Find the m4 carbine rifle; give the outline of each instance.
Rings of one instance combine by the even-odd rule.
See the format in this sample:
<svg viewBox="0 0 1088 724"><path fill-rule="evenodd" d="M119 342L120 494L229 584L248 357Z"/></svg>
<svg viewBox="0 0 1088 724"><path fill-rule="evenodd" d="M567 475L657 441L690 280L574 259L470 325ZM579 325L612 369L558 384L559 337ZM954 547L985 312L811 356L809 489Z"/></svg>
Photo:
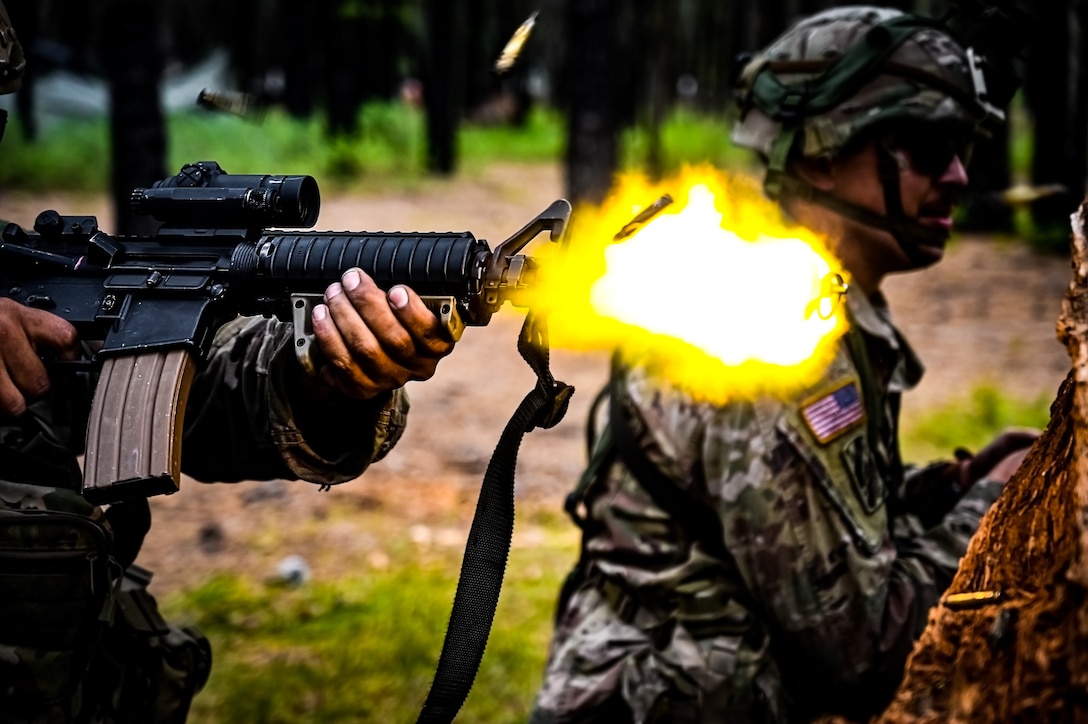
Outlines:
<svg viewBox="0 0 1088 724"><path fill-rule="evenodd" d="M295 321L296 353L304 369L312 366L310 311L328 286L349 268L360 267L384 289L404 283L418 292L456 341L466 325L485 325L506 300L520 306L538 268L533 258L518 252L544 230L560 242L570 217L570 204L562 198L493 250L470 232L342 232L286 230L311 228L317 220L321 200L316 180L309 176L230 175L212 161L185 165L176 176L132 192L132 208L163 223L155 236L112 236L100 231L93 216L64 216L48 210L38 216L32 233L10 223L0 234L0 280L5 295L24 304L53 312L73 324L82 340L102 343L92 354L74 365L101 367L88 426L83 495L96 504L178 491L180 479L180 452L185 403L196 366L207 354L217 328L239 315L264 314Z"/></svg>

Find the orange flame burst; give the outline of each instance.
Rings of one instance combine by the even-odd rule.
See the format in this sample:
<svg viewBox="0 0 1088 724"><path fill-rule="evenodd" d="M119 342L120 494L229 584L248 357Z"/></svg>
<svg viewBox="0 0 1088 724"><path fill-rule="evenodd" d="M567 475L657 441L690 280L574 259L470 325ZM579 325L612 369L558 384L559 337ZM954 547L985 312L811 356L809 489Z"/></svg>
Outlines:
<svg viewBox="0 0 1088 724"><path fill-rule="evenodd" d="M646 364L697 399L719 402L762 394L784 394L814 382L831 358L835 342L846 327L841 309L827 294L827 280L840 269L822 241L806 230L785 223L778 208L763 197L756 182L705 167L685 168L678 176L655 185L640 175L624 176L602 207L575 211L567 252L544 260L531 305L548 314L552 346L585 350L617 350L628 363ZM642 209L667 192L675 201L621 242L612 238Z"/></svg>

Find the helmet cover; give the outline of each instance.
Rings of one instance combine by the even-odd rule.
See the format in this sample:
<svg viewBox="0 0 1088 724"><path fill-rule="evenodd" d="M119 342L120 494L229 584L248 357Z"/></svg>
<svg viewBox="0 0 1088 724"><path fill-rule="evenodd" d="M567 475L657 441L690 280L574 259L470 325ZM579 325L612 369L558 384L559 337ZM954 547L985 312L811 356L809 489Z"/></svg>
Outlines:
<svg viewBox="0 0 1088 724"><path fill-rule="evenodd" d="M5 7L0 0L0 94L7 94L17 91L20 87L26 63L22 47L16 35Z"/></svg>
<svg viewBox="0 0 1088 724"><path fill-rule="evenodd" d="M822 12L796 23L749 63L741 74L738 100L742 114L731 135L736 145L756 150L767 158L785 126L797 126L799 152L810 157L835 155L861 132L886 121L908 119L951 124L977 131L990 116L1002 118L1001 112L986 103L980 59L964 49L937 24L909 16L897 10L867 6L851 6ZM802 107L793 118L762 101L756 81L760 74L770 74L778 84L807 94L843 54L854 49L854 55L875 55L889 42L886 27L877 27L889 21L902 24L907 35L888 56L863 73L842 72L832 95L847 93L846 97L828 107Z"/></svg>

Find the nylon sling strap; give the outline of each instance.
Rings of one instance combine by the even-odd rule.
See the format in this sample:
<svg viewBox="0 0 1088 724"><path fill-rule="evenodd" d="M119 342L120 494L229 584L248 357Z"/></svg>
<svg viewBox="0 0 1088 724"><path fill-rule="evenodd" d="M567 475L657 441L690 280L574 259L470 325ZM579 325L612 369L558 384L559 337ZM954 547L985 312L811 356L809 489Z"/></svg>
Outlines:
<svg viewBox="0 0 1088 724"><path fill-rule="evenodd" d="M445 639L434 678L418 722L423 723L452 722L467 697L480 665L496 610L510 548L514 519L514 481L518 451L524 435L536 428L551 428L563 418L575 388L554 379L550 371L546 322L529 311L519 337L518 350L537 376L537 385L522 401L507 424L495 448L485 473L469 534Z"/></svg>
<svg viewBox="0 0 1088 724"><path fill-rule="evenodd" d="M852 358L861 376L863 397L866 409L867 431L870 446L876 446L881 443L881 422L891 425L892 431L889 437L892 442L887 452L887 473L892 480L903 480L903 465L899 448L897 431L898 423L898 401L888 399L873 385L874 373L867 345L862 333L853 316L848 312L848 329L844 338ZM892 404L892 420L887 419L886 403Z"/></svg>
<svg viewBox="0 0 1088 724"><path fill-rule="evenodd" d="M45 423L29 410L14 423L22 428L25 438L30 441L18 447L0 445L0 476L9 481L22 484L52 487L78 491L81 478L80 469L74 461L65 463L71 459L66 449L53 437Z"/></svg>
<svg viewBox="0 0 1088 724"><path fill-rule="evenodd" d="M733 572L738 583L745 581L735 557L726 544L721 518L715 512L712 507L699 500L687 490L680 488L654 464L638 441L640 428L636 428L638 416L625 403L627 397L623 392L622 369L615 358L610 384L609 427L621 461L658 506L675 519L685 522L684 528L694 533L693 537L726 568ZM774 618L766 614L762 606L745 584L731 592L735 598L766 631L771 632L775 629Z"/></svg>
<svg viewBox="0 0 1088 724"><path fill-rule="evenodd" d="M696 532L695 538L706 547L707 551L723 561L734 565L732 555L726 548L721 520L710 507L703 504L673 482L651 461L646 452L639 444L638 439L641 429L636 429L638 416L626 408L627 396L623 393L622 372L614 372L612 376L612 392L609 403L609 424L620 458L629 471L638 481L658 506L676 519L685 523L685 529Z"/></svg>
<svg viewBox="0 0 1088 724"><path fill-rule="evenodd" d="M948 232L938 227L929 227L904 217L898 218L881 215L866 208L846 201L826 191L813 187L791 175L782 174L776 181L781 192L803 200L808 200L868 226L885 230L891 233L898 243L902 244L901 238L907 237L916 243L932 245L941 245L948 240ZM910 254L912 259L917 259L917 251L904 248L905 253Z"/></svg>

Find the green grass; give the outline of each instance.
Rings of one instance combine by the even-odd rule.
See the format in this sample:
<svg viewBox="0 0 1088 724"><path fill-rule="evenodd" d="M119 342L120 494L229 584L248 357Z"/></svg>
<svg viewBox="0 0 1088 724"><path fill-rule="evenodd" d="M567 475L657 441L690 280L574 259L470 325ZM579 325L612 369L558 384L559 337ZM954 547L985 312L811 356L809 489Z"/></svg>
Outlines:
<svg viewBox="0 0 1088 724"><path fill-rule="evenodd" d="M684 165L706 162L721 168L741 170L756 170L755 157L750 150L734 146L730 140L731 121L723 115L701 114L679 107L665 119L660 131L660 140L664 173L673 171ZM639 126L624 132L622 139L622 168L627 169L637 169L646 167L649 155L650 135L645 126Z"/></svg>
<svg viewBox="0 0 1088 724"><path fill-rule="evenodd" d="M300 120L274 108L257 120L196 110L172 113L167 119L167 174L173 174L185 163L201 160L217 160L228 172L243 174L308 174L317 177L323 191L363 190L369 188L412 188L425 178L425 121L421 111L397 103L371 103L359 110L359 132L353 137L328 137L321 115ZM7 130L0 157L0 188L37 192L52 191L105 192L109 186L109 130L105 119L62 121L44 128L35 143L25 141L16 116ZM536 106L522 126L462 124L457 140L459 168L470 173L495 162L560 162L566 143L566 122L556 110ZM726 119L680 110L669 117L660 132L666 172L687 163L709 162L733 168L748 162L748 153L729 144ZM633 129L623 134L622 168L632 168L645 162L648 139L644 129Z"/></svg>
<svg viewBox="0 0 1088 724"><path fill-rule="evenodd" d="M0 189L16 189L32 192L57 190L101 192L108 188L109 181L108 146L108 128L104 121L62 122L44 132L38 142L30 143L24 140L18 118L14 117L9 121L0 150Z"/></svg>
<svg viewBox="0 0 1088 724"><path fill-rule="evenodd" d="M388 564L337 580L318 580L296 589L274 585L242 572L217 578L164 600L163 613L176 624L196 624L213 642L214 662L210 681L194 702L191 720L210 723L390 722L415 720L427 693L441 647L460 564L460 548L419 548L403 533L379 535ZM534 529L535 543L513 548L497 616L480 671L458 722L500 722L525 721L540 683L551 633L555 598L563 579L577 555L577 531L560 511L542 507L519 511L519 530ZM1050 396L1028 401L1014 399L985 384L958 403L922 413L904 423L903 444L905 459L919 461L948 457L958 445L977 450L1007 426L1046 426Z"/></svg>
<svg viewBox="0 0 1088 724"><path fill-rule="evenodd" d="M522 162L555 162L562 158L566 141L566 127L563 118L553 110L537 107L532 110L523 126L482 125L463 125L459 138L459 161L468 168L474 168L499 160L510 160Z"/></svg>
<svg viewBox="0 0 1088 724"><path fill-rule="evenodd" d="M166 601L163 608L173 621L195 623L212 641L214 661L210 682L194 701L191 721L266 723L414 721L425 699L440 651L460 564L460 550L427 561L403 540L389 542L390 567L343 580L311 583L300 588L287 588L236 576L221 577ZM458 722L505 722L526 720L541 680L551 629L556 594L577 553L569 524L556 523L540 545L513 549L496 618L480 672Z"/></svg>
<svg viewBox="0 0 1088 724"><path fill-rule="evenodd" d="M358 135L352 139L330 138L325 134L322 118L296 119L274 109L260 119L245 119L230 115L193 111L172 114L167 120L167 174L175 173L185 163L203 160L217 160L228 172L243 174L310 174L318 178L323 190L375 182L409 184L423 176L423 144L422 117L411 109L391 104L371 104L360 110ZM0 188L16 188L27 191L48 191L55 190L105 192L109 184L108 126L105 119L60 122L44 131L36 143L25 142L16 121L8 131L1 151L4 163L0 165Z"/></svg>
<svg viewBox="0 0 1088 724"><path fill-rule="evenodd" d="M1043 429L1049 421L1049 409L1054 397L1049 393L1032 400L1016 399L1002 393L993 385L980 385L965 399L934 410L926 411L916 417L903 419L901 445L904 460L923 464L931 460L950 459L954 449L961 446L975 453L1003 430L1010 427L1031 427Z"/></svg>

